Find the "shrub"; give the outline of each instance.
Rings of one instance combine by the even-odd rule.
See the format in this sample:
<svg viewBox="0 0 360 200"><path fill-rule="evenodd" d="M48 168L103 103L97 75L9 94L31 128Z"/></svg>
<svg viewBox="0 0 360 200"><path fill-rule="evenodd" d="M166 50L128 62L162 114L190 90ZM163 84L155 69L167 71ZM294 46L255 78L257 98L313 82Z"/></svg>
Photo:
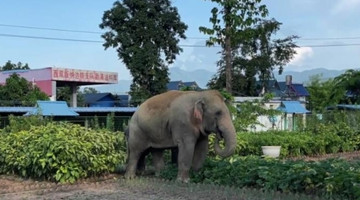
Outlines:
<svg viewBox="0 0 360 200"><path fill-rule="evenodd" d="M44 125L52 121L52 119L48 117L38 116L40 115L21 116L17 116L9 115L9 124L5 127L3 131L8 132L17 132L23 130L29 130L31 126L39 126Z"/></svg>
<svg viewBox="0 0 360 200"><path fill-rule="evenodd" d="M301 160L295 161L288 161L266 158L262 158L254 156L242 157L234 156L225 160L207 159L203 168L198 173L191 173L191 181L197 183L206 183L230 186L243 188L246 187L261 189L268 191L280 191L286 193L300 193L316 195L332 198L349 199L360 199L360 175L360 161L350 162L338 159L334 159L317 162L306 162ZM173 165L162 172L161 176L166 179L175 179L176 173Z"/></svg>
<svg viewBox="0 0 360 200"><path fill-rule="evenodd" d="M281 146L281 157L289 157L308 156L347 151L352 151L356 149L355 143L351 143L352 140L342 137L336 129L330 129L326 127L323 127L321 132L301 132L279 131L255 132L241 132L237 134L237 148L234 154L243 156L250 155L262 155L261 146L267 146L272 145ZM210 147L210 155L213 156L216 155ZM213 145L213 141L211 138L210 143L211 148Z"/></svg>
<svg viewBox="0 0 360 200"><path fill-rule="evenodd" d="M96 131L72 124L68 123L48 123L47 125L32 127L28 130L23 130L18 132L4 133L0 139L0 173L13 173L25 177L48 179L63 182L73 182L79 178L97 175L114 170L116 165L120 163L124 163L126 158L126 148L125 141L122 134L101 130Z"/></svg>

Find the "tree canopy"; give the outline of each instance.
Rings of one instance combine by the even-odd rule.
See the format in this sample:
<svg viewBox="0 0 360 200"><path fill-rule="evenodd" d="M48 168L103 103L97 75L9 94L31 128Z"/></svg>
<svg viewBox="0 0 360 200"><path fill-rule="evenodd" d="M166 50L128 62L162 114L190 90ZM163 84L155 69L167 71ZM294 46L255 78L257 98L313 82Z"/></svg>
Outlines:
<svg viewBox="0 0 360 200"><path fill-rule="evenodd" d="M321 112L325 111L328 106L333 106L339 103L340 101L344 96L345 92L344 88L339 87L335 84L334 79L322 80L322 75L317 74L319 75L310 76L310 80L306 87L310 95L308 101L309 99L309 105L308 103L309 110L310 110L321 113Z"/></svg>
<svg viewBox="0 0 360 200"><path fill-rule="evenodd" d="M360 71L351 69L349 70L348 70L344 73L336 77L335 77L334 81L337 88L342 89L345 91L343 98L341 101L343 103L359 104L360 102Z"/></svg>
<svg viewBox="0 0 360 200"><path fill-rule="evenodd" d="M200 27L200 31L211 36L207 42L208 45L221 44L223 51L223 55L218 64L219 69L217 73L208 84L209 87L215 89L221 89L225 88L235 95L256 95L255 86L257 76L263 83L272 78L272 72L277 66L281 75L284 66L294 57L296 46L293 41L297 36L290 36L283 39L273 38L276 33L280 28L281 23L273 19L269 20L265 18L269 13L265 5L261 5L261 0L230 0L226 1L216 0L211 0L221 5L222 11L215 8L212 11L212 16L210 20L213 24L213 28ZM223 20L219 19L218 14L222 15ZM225 23L224 27L220 24Z"/></svg>
<svg viewBox="0 0 360 200"><path fill-rule="evenodd" d="M22 64L21 62L16 63L18 64L12 63L10 60L6 62L5 65L0 67L0 71L16 70L23 69L30 69L27 63L26 64Z"/></svg>
<svg viewBox="0 0 360 200"><path fill-rule="evenodd" d="M116 48L119 58L123 61L133 77L133 81L130 90L133 100L138 100L139 103L149 97L157 94L166 91L166 85L169 81L168 74L168 65L174 62L175 58L182 50L178 44L180 38L186 39L185 32L188 26L181 21L176 7L172 7L169 0L125 0L115 2L110 10L104 12L100 28L109 30L101 36L106 40L103 45L106 49L111 47Z"/></svg>
<svg viewBox="0 0 360 200"><path fill-rule="evenodd" d="M15 73L14 73L8 77L5 84L0 86L0 105L5 106L33 106L35 105L37 100L47 100L49 99L47 95L43 92L35 85L34 85L30 82L29 82L24 78Z"/></svg>

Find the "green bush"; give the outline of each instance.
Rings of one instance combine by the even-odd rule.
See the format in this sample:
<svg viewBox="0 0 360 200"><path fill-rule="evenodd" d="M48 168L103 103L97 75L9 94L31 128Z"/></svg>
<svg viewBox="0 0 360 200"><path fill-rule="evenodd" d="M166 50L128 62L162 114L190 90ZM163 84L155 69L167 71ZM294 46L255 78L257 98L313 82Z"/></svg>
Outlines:
<svg viewBox="0 0 360 200"><path fill-rule="evenodd" d="M23 116L17 116L9 115L9 123L3 130L3 131L8 132L17 132L23 130L29 130L31 126L39 126L44 125L52 121L53 120L49 117L45 117L37 115Z"/></svg>
<svg viewBox="0 0 360 200"><path fill-rule="evenodd" d="M197 183L206 183L230 186L239 187L247 187L261 189L268 191L280 191L286 193L301 193L321 196L330 198L351 199L360 199L360 161L350 162L343 160L335 159L316 162L306 162L301 160L297 161L288 161L257 157L253 156L243 157L234 157L224 160L207 160L204 167L198 173L191 173L191 181ZM174 170L174 166L170 166L161 174L162 178L169 179L175 179L176 175L176 170Z"/></svg>
<svg viewBox="0 0 360 200"><path fill-rule="evenodd" d="M339 128L339 130L333 127L332 128L322 127L322 131L318 132L304 132L282 131L253 132L241 132L237 134L237 148L234 154L243 156L250 155L262 155L261 146L268 146L270 145L281 146L281 157L287 157L310 156L349 151L353 151L357 149L356 143L352 141L356 139L354 136L347 136L344 131L342 136ZM210 155L215 157L215 152L210 148ZM212 148L214 140L210 138L210 146Z"/></svg>
<svg viewBox="0 0 360 200"><path fill-rule="evenodd" d="M111 132L104 130L97 130L87 129L78 125L67 123L50 123L40 126L34 126L27 130L23 130L18 132L2 133L0 140L0 173L13 173L24 177L28 177L46 179L62 182L73 182L79 178L98 175L102 173L113 171L118 163L125 163L126 157L126 147L123 135L118 132Z"/></svg>

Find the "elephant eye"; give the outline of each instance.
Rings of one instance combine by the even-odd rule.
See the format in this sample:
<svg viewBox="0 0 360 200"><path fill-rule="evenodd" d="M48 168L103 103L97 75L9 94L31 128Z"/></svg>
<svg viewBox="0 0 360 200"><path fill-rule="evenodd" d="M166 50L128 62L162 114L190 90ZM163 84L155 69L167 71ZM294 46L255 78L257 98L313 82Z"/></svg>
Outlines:
<svg viewBox="0 0 360 200"><path fill-rule="evenodd" d="M215 113L216 116L220 116L222 113L222 111L220 110Z"/></svg>

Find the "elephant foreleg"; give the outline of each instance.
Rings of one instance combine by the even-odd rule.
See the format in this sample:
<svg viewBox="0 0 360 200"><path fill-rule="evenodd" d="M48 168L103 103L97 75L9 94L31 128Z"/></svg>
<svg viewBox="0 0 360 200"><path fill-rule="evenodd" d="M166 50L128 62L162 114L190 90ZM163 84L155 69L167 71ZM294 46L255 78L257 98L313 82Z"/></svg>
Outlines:
<svg viewBox="0 0 360 200"><path fill-rule="evenodd" d="M206 136L201 136L198 140L195 147L193 160L192 165L192 169L196 171L200 169L202 167L207 155L208 151L208 144L209 146L208 137Z"/></svg>

